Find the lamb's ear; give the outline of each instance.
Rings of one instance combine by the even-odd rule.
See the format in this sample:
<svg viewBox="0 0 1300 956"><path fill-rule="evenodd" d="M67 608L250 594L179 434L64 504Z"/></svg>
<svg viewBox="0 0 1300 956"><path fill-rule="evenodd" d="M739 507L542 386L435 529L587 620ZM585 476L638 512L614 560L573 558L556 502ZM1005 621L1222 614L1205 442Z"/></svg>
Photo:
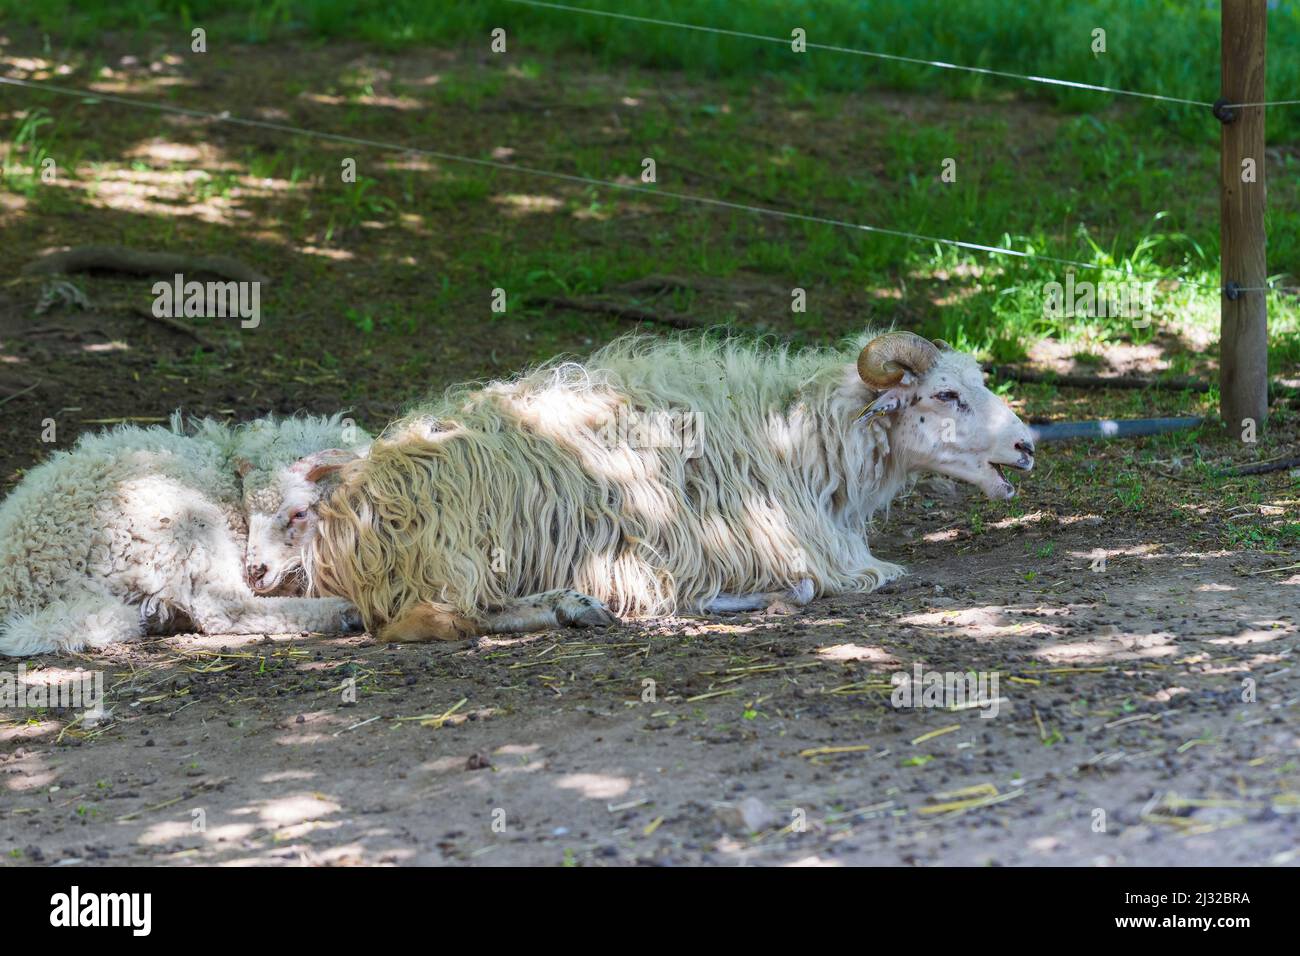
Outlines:
<svg viewBox="0 0 1300 956"><path fill-rule="evenodd" d="M253 465L248 459L240 458L235 461L235 469L237 474L241 479L247 476L253 469Z"/></svg>
<svg viewBox="0 0 1300 956"><path fill-rule="evenodd" d="M323 478L336 472L349 462L360 457L352 452L336 448L332 448L316 452L299 460L292 466L292 470L303 473L308 482L318 482Z"/></svg>

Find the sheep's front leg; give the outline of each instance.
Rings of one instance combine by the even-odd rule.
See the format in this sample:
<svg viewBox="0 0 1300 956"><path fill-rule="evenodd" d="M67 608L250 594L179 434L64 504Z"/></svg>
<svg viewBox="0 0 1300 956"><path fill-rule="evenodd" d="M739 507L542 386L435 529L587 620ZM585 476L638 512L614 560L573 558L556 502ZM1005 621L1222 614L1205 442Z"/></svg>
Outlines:
<svg viewBox="0 0 1300 956"><path fill-rule="evenodd" d="M186 609L196 626L204 632L236 634L308 632L334 634L362 631L360 615L351 603L341 598L305 598L238 596L204 593L196 596L192 607Z"/></svg>
<svg viewBox="0 0 1300 956"><path fill-rule="evenodd" d="M244 579L244 549L228 527L224 515L213 505L205 502L205 508L175 518L168 530L170 548L185 555L180 565L155 587L140 587L152 596L140 609L146 625L155 614L157 604L164 605L169 612L181 611L200 632L216 634L244 634L309 632L333 634L361 631L361 617L351 602L341 598L263 597L253 593ZM192 588L184 586L196 581Z"/></svg>
<svg viewBox="0 0 1300 956"><path fill-rule="evenodd" d="M776 603L781 602L801 608L811 602L814 592L814 587L812 579L803 579L796 587L783 591L736 595L721 593L701 605L701 611L707 614L730 613L763 610Z"/></svg>
<svg viewBox="0 0 1300 956"><path fill-rule="evenodd" d="M516 633L548 629L562 626L577 627L603 627L618 623L618 619L601 601L570 589L558 589L514 600L500 610L485 616L486 633Z"/></svg>

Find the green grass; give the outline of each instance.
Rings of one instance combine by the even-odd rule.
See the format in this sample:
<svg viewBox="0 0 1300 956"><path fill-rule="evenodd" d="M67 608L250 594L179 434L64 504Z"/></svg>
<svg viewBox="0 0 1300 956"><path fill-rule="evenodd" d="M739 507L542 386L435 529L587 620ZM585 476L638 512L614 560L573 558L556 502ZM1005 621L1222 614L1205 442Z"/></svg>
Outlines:
<svg viewBox="0 0 1300 956"><path fill-rule="evenodd" d="M429 295L403 307L413 311L461 306L484 283L509 289L513 301L533 293L596 294L652 271L717 277L762 276L776 286L810 288L808 312L782 320L798 335L823 339L847 289L868 297L861 323L907 323L999 361L1018 360L1043 337L1067 342L1082 364L1095 364L1109 344L1217 326L1218 203L1216 189L1218 127L1197 111L814 51L801 57L781 46L518 6L503 2L164 0L32 4L0 0L0 15L11 30L27 24L48 32L49 57L76 45L95 46L109 29L150 36L204 26L211 57L231 43L361 39L384 47L451 43L479 53L441 69L438 84L401 93L429 98L429 109L394 127L389 116L356 101L374 91L366 71L349 66L322 86L287 79L286 90L341 93L347 101L322 128L384 140L443 145L442 121L460 122L497 98L523 97L554 75L557 51L591 72L615 67L613 85L658 90L665 67L708 78L706 85L678 79L627 117L624 137L611 144L572 121L543 121L508 109L487 114L503 141L528 146L527 164L604 180L635 174L644 155L657 157L662 188L1011 248L1117 269L1077 277L1115 281L1130 275L1162 279L1150 329L1125 319L1052 316L1043 310L1044 286L1065 280L1063 266L743 213L442 163L434 175L382 167L392 157L367 151L357 183L339 185L337 160L358 150L284 136L274 147L236 152L249 174L311 186L274 228L330 246L361 242L373 221L400 235L400 213L428 222L492 222L502 194L535 193L562 199L553 216L520 225L522 236L493 227L460 231ZM576 0L590 6L781 36L799 24L817 41L1207 99L1216 97L1218 22L1214 5L1133 0L1064 4L977 0L902 0L726 3L719 0ZM4 187L24 193L43 215L75 202L61 191L35 188L39 161L50 154L112 163L85 130L89 108L24 92L33 107L9 120ZM1270 161L1269 259L1276 271L1300 274L1300 160L1287 148ZM1286 2L1270 13L1270 88L1273 96L1300 95L1300 4ZM1271 296L1271 360L1276 371L1300 363L1300 307L1293 296ZM369 339L407 329L406 310L360 310L348 322ZM887 110L864 88L924 90L939 110ZM1273 144L1300 141L1300 109L1270 111ZM600 107L614 90L579 83L563 94L566 107ZM236 185L233 173L215 172L194 185L193 198L226 198ZM575 320L551 316L538 331L538 350L573 333ZM156 116L113 107L125 130L142 138L156 127ZM498 64L486 51L488 31L506 26L512 52ZM1095 58L1087 48L1094 25L1107 28L1110 53ZM629 232L622 215L630 199L654 209ZM1141 489L1123 485L1115 493L1131 509L1142 506ZM939 163L956 158L957 182L939 182ZM683 313L695 305L689 291L663 301ZM1174 373L1185 374L1190 354L1176 351ZM183 85L161 93L188 103Z"/></svg>
<svg viewBox="0 0 1300 956"><path fill-rule="evenodd" d="M1022 83L818 50L797 55L786 45L518 5L501 0L69 0L0 0L0 14L7 26L32 25L48 32L56 43L96 43L105 31L205 27L212 42L267 42L289 36L364 40L389 47L451 42L486 46L491 29L505 28L511 52L577 50L594 54L606 63L699 71L714 77L741 80L760 74L780 74L809 90L821 87L852 89L877 84L906 89L935 89L961 96L995 96ZM808 41L1210 101L1218 97L1219 5L1182 0L1088 0L1072 3L984 0L750 0L571 0L570 5L785 38L795 26L807 30ZM1289 98L1300 89L1300 4L1282 0L1269 12L1269 78L1272 98ZM1069 88L1037 86L1030 91L1078 110L1104 108L1108 96ZM1161 104L1149 109L1198 130L1206 126L1199 110ZM1106 29L1107 53L1092 53L1092 30ZM1295 112L1278 111L1269 122L1296 130Z"/></svg>
<svg viewBox="0 0 1300 956"><path fill-rule="evenodd" d="M37 194L46 160L51 158L47 145L48 141L44 128L55 123L47 111L38 108L28 111L15 126L6 155L8 159L0 168L0 180L7 188L30 198ZM24 161L21 165L12 160L21 156Z"/></svg>

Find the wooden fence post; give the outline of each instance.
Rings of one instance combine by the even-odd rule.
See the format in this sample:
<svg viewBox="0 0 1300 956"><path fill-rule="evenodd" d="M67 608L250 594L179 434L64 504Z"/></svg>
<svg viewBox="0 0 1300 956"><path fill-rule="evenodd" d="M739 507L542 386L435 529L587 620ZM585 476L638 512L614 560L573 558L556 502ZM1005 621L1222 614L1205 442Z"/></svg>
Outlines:
<svg viewBox="0 0 1300 956"><path fill-rule="evenodd" d="M1256 291L1267 284L1265 220L1265 107L1249 106L1225 109L1223 104L1258 103L1265 101L1267 0L1221 0L1221 99L1214 110L1223 123L1221 133L1221 277L1224 289L1221 299L1220 375L1221 413L1230 433L1251 433L1263 427L1267 406L1267 292Z"/></svg>

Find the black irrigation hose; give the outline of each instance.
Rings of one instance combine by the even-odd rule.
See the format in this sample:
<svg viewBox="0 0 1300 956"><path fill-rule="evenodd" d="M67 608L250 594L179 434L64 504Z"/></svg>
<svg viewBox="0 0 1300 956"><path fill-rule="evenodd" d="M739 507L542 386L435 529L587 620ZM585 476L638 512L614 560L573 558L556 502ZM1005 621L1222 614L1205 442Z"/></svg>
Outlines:
<svg viewBox="0 0 1300 956"><path fill-rule="evenodd" d="M1081 438L1100 439L1142 437L1198 427L1205 420L1201 417L1188 417L1116 420L1098 420L1086 422L1059 423L1030 426L1035 442L1067 441ZM1286 470L1300 465L1300 455L1281 459L1219 470L1215 474L1220 477L1242 477Z"/></svg>
<svg viewBox="0 0 1300 956"><path fill-rule="evenodd" d="M1059 423L1030 426L1036 442L1066 441L1082 438L1132 438L1160 434L1198 427L1204 419L1198 416L1187 417L1120 420L1100 420L1085 422Z"/></svg>

